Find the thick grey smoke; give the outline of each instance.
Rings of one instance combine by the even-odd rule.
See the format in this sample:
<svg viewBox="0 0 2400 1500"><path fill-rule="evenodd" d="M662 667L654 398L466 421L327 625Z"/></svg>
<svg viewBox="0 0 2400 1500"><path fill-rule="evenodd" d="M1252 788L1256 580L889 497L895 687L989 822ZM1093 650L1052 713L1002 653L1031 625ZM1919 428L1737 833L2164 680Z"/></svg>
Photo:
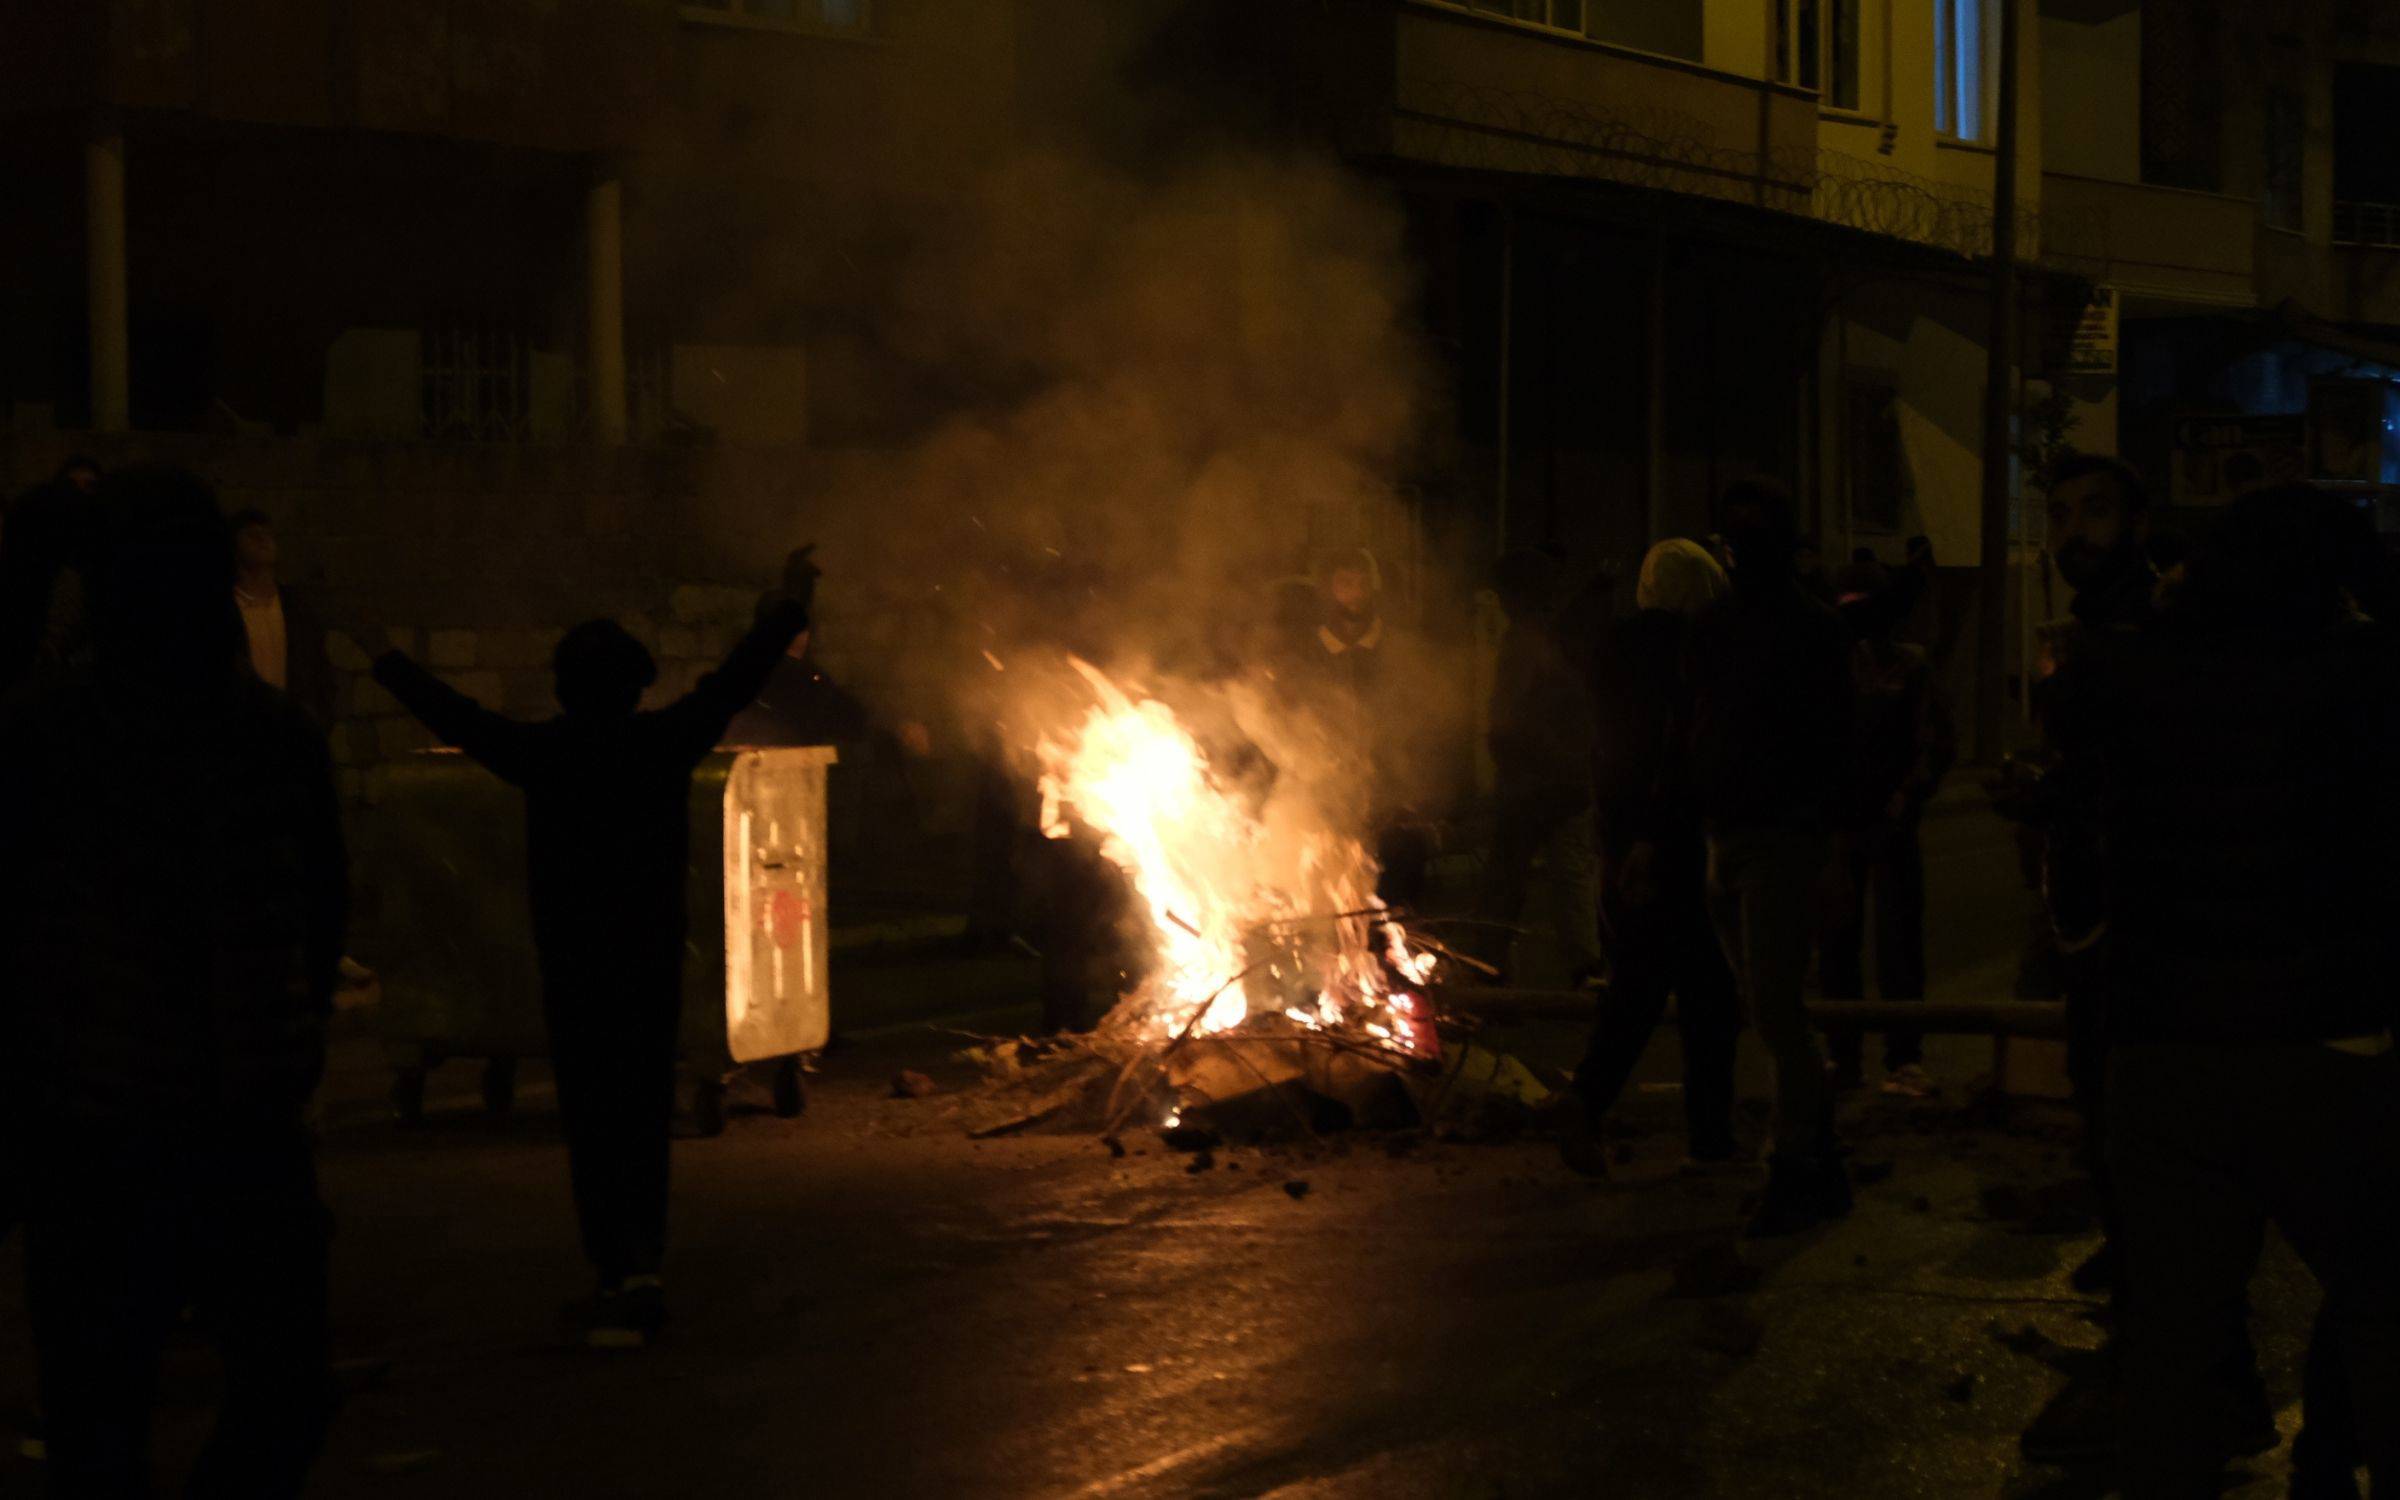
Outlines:
<svg viewBox="0 0 2400 1500"><path fill-rule="evenodd" d="M1026 687L1055 682L1063 653L1072 650L1153 689L1272 671L1276 588L1340 546L1377 550L1399 625L1419 582L1413 526L1395 491L1419 429L1427 376L1404 313L1411 296L1396 212L1331 162L1248 153L1221 155L1152 181L1056 154L1011 161L907 255L881 336L905 362L986 394L887 463L869 464L794 526L815 536L831 573L819 646L830 670L889 702L973 732L1005 719L1005 741L1021 748L1055 710ZM1414 711L1420 728L1455 720L1425 671Z"/></svg>

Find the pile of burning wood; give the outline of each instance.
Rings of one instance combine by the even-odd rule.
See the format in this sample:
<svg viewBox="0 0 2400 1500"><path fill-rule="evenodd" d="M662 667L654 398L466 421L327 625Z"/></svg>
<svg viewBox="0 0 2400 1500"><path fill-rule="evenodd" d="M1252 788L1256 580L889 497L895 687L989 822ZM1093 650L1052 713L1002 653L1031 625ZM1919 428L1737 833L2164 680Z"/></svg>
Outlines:
<svg viewBox="0 0 2400 1500"><path fill-rule="evenodd" d="M1299 776L1264 791L1220 775L1184 721L1164 702L1130 693L1087 663L1072 664L1089 698L1069 728L1040 742L1044 833L1089 840L1124 876L1148 960L1102 1022L1088 1034L990 1044L973 1054L992 1082L968 1126L978 1136L1042 1126L1117 1132L1148 1127L1188 1138L1410 1125L1430 1120L1458 1098L1536 1100L1541 1086L1513 1064L1469 1048L1445 1048L1429 993L1443 963L1470 962L1403 924L1374 897L1375 867L1358 836L1340 830Z"/></svg>

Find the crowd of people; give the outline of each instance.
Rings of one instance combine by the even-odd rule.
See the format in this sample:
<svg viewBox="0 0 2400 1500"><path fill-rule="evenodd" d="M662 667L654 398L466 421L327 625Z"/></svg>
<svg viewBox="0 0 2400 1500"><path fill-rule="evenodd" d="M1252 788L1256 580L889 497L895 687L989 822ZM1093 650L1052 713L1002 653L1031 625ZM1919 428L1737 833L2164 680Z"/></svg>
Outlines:
<svg viewBox="0 0 2400 1500"><path fill-rule="evenodd" d="M2394 1057L2394 834L2400 834L2400 577L2357 504L2303 485L2257 491L2230 506L2210 535L2155 564L2141 476L2115 458L2067 455L2048 479L2049 547L2075 598L2029 689L2041 744L1994 782L2001 811L2022 825L2068 1018L2068 1066L2106 1233L2075 1284L2110 1296L2109 1380L2089 1401L2056 1403L2025 1437L2029 1457L2118 1460L2129 1497L2210 1496L2225 1461L2279 1441L2249 1336L2247 1286L2272 1222L2324 1285L2307 1364L2292 1494L2355 1497L2358 1467L2400 1490L2400 1060ZM1872 903L1883 998L1921 999L1926 983L1921 815L1955 755L1949 720L1924 652L1898 639L1912 591L1867 559L1814 588L1787 497L1748 482L1723 497L1720 538L1661 542L1643 559L1635 605L1591 661L1588 713L1504 670L1493 730L1503 820L1490 910L1516 914L1529 829L1554 837L1571 805L1556 759L1509 743L1529 720L1588 739L1607 986L1560 1143L1570 1166L1605 1173L1593 1126L1616 1103L1671 994L1681 1028L1688 1151L1698 1168L1733 1158L1733 1052L1744 1023L1756 1028L1773 1070L1774 1105L1766 1187L1746 1232L1785 1235L1847 1214L1852 1201L1833 1101L1862 1077L1863 1038L1818 1035L1801 1000L1812 957L1826 998L1862 995L1862 913ZM1932 1092L1919 1036L1885 1036L1885 1088L1907 1096ZM1588 887L1583 853L1558 859L1563 889ZM1542 629L1542 610L1511 603L1512 633Z"/></svg>
<svg viewBox="0 0 2400 1500"><path fill-rule="evenodd" d="M0 1229L22 1227L51 1485L62 1496L149 1494L150 1397L165 1340L187 1313L215 1337L226 1369L223 1413L186 1493L250 1500L298 1493L337 1406L328 1317L328 1216L317 1194L310 1112L344 960L349 884L338 799L311 673L322 647L300 645L311 617L276 580L272 526L254 511L227 517L203 482L177 470L100 471L80 460L13 507L0 542L10 676L0 713ZM669 1128L683 955L690 773L744 711L789 719L811 694L767 695L805 636L815 572L804 551L727 661L670 706L638 708L658 669L645 648L612 620L569 630L555 653L558 717L522 724L479 706L396 652L377 660L376 678L440 735L525 792L534 928L579 1222L599 1291L572 1308L574 1334L592 1347L640 1347L662 1326Z"/></svg>
<svg viewBox="0 0 2400 1500"><path fill-rule="evenodd" d="M2275 1440L2246 1326L2246 1284L2272 1221L2323 1283L2294 1494L2353 1496L2358 1466L2400 1487L2400 1061L2392 1052L2400 584L2360 511L2300 485L2248 495L2162 579L2144 548L2145 490L2119 461L2071 457L2049 477L2050 547L2076 601L2033 690L2042 749L2005 782L2004 812L2025 824L2064 982L2073 1079L2107 1234L2078 1283L2113 1293L2117 1391L2102 1426L2134 1497L2209 1495L2225 1457ZM146 1493L149 1394L166 1335L189 1312L217 1337L227 1372L224 1412L191 1494L296 1494L333 1416L326 1241L308 1114L344 953L347 876L307 599L279 582L271 522L223 513L200 480L168 469L106 475L80 460L10 510L0 573L0 1229L22 1226L54 1485L65 1495ZM1923 816L1956 751L1928 653L1903 638L1924 571L1855 559L1829 576L1809 567L1789 496L1753 481L1723 495L1715 538L1659 542L1642 561L1630 615L1589 630L1551 560L1504 558L1496 588L1506 618L1488 723L1498 796L1481 915L1505 930L1543 865L1567 965L1601 994L1560 1143L1570 1166L1605 1173L1595 1137L1673 999L1681 1031L1688 1152L1698 1168L1736 1162L1734 1059L1740 1031L1755 1028L1773 1071L1772 1145L1750 1235L1798 1234L1852 1210L1835 1101L1864 1078L1864 1037L1820 1034L1803 1002L1812 963L1825 996L1860 997L1870 908L1883 999L1924 996ZM600 1280L574 1327L593 1346L640 1346L659 1331L690 772L741 716L822 714L804 652L816 571L804 550L721 667L667 707L639 708L658 668L638 640L605 619L569 630L555 654L558 717L519 723L474 703L398 653L376 662L375 677L430 728L525 793L535 934L584 1246ZM1372 558L1344 553L1322 568L1289 632L1296 663L1366 704L1386 638ZM1387 899L1417 901L1431 850L1394 769L1375 778ZM1919 1036L1885 1035L1881 1086L1908 1097L1934 1092Z"/></svg>

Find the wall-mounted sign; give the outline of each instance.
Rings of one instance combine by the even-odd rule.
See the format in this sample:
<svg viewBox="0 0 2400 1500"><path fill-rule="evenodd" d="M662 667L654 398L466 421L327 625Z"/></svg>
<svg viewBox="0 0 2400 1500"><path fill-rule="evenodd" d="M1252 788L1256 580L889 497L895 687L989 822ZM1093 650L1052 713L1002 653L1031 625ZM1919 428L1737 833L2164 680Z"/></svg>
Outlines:
<svg viewBox="0 0 2400 1500"><path fill-rule="evenodd" d="M2175 421L2171 499L2176 506L2219 506L2262 484L2300 479L2305 471L2306 419L2300 416L2229 416L2179 418Z"/></svg>
<svg viewBox="0 0 2400 1500"><path fill-rule="evenodd" d="M2380 378L2313 378L2309 384L2309 443L2312 478L2357 483L2383 482L2396 446L2395 425L2400 419L2400 386Z"/></svg>
<svg viewBox="0 0 2400 1500"><path fill-rule="evenodd" d="M2065 372L2080 374L2115 374L2118 368L2119 322L2119 300L2116 288L2103 285L2094 287L2078 318L2071 335L2064 367Z"/></svg>

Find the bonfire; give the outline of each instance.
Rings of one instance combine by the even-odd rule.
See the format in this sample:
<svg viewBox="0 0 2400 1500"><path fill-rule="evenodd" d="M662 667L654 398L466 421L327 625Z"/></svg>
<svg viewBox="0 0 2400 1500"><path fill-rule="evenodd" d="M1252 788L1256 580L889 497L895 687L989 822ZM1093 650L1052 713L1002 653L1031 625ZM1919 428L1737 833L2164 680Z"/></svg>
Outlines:
<svg viewBox="0 0 2400 1500"><path fill-rule="evenodd" d="M1439 960L1375 895L1377 867L1358 831L1289 768L1267 788L1222 773L1185 720L1167 702L1126 687L1085 661L1071 661L1079 702L1037 746L1044 834L1089 839L1126 880L1151 958L1092 1034L1058 1043L1019 1112L987 1129L1016 1128L1097 1101L1099 1122L1112 1131L1130 1122L1174 1128L1197 1109L1218 1110L1235 1098L1312 1123L1329 1103L1350 1123L1409 1110L1402 1078L1431 1071L1442 1053L1427 995Z"/></svg>

